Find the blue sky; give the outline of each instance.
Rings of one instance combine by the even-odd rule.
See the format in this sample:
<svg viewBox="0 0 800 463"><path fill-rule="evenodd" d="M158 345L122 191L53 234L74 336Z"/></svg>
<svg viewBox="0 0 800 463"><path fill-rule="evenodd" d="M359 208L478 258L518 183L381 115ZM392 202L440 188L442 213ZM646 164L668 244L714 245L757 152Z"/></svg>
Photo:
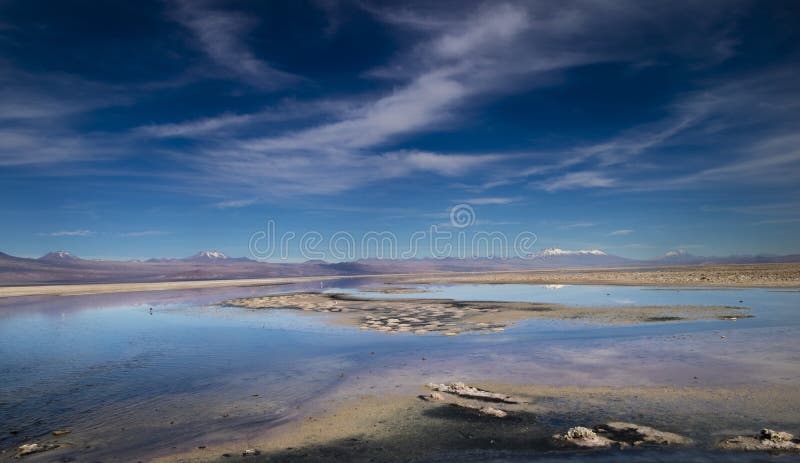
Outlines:
<svg viewBox="0 0 800 463"><path fill-rule="evenodd" d="M280 232L391 231L402 237L447 221L449 208L470 203L478 217L472 229L536 233L539 247L598 249L629 257L651 257L679 248L698 255L800 253L800 8L796 2L554 1L522 2L281 2L213 1L61 2L0 0L0 251L34 257L56 248L93 258L135 258L188 255L202 249L218 249L230 255L247 255L250 236L273 218Z"/></svg>

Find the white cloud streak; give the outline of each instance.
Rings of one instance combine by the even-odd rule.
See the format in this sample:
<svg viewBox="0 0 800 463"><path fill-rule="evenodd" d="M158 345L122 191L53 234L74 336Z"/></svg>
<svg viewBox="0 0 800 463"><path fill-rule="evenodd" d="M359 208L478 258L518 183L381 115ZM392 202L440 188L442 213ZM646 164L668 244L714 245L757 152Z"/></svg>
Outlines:
<svg viewBox="0 0 800 463"><path fill-rule="evenodd" d="M275 89L296 81L298 77L284 71L277 69L258 57L247 45L246 36L256 25L256 21L252 18L239 13L210 7L206 1L173 0L171 13L173 18L192 32L198 46L211 60L227 73L238 77L249 84L262 89Z"/></svg>
<svg viewBox="0 0 800 463"><path fill-rule="evenodd" d="M47 233L42 234L46 236L57 237L66 237L64 236L73 237L86 237L91 236L96 234L94 231L82 229L80 230L68 230L58 231Z"/></svg>
<svg viewBox="0 0 800 463"><path fill-rule="evenodd" d="M572 223L563 225L558 228L562 229L566 229L587 228L593 227L597 224L590 222L575 222L577 223Z"/></svg>
<svg viewBox="0 0 800 463"><path fill-rule="evenodd" d="M534 183L533 186L549 192L555 192L563 190L583 189L592 188L608 188L614 186L616 181L600 172L586 171L572 172L563 175L550 178Z"/></svg>
<svg viewBox="0 0 800 463"><path fill-rule="evenodd" d="M512 203L520 200L522 198L516 197L477 197L471 198L457 200L456 202L462 203L466 203L474 205L503 205Z"/></svg>
<svg viewBox="0 0 800 463"><path fill-rule="evenodd" d="M214 207L219 209L242 208L258 203L256 199L239 199L237 200L230 200L218 202L214 204Z"/></svg>
<svg viewBox="0 0 800 463"><path fill-rule="evenodd" d="M119 236L124 237L130 237L132 238L141 237L160 236L168 234L170 232L159 230L141 230L143 231L138 231L124 232L119 234Z"/></svg>

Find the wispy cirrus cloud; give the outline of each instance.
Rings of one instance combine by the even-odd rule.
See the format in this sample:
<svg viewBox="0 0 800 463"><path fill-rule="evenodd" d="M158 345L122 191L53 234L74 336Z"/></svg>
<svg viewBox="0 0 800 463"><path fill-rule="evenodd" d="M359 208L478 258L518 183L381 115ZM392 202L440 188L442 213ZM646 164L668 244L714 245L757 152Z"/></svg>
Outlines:
<svg viewBox="0 0 800 463"><path fill-rule="evenodd" d="M274 123L296 121L307 119L317 119L335 114L343 114L355 109L356 101L318 100L311 102L288 100L252 113L224 113L219 115L178 122L145 125L132 129L133 134L158 138L197 138L225 136L231 138L236 138L240 129L249 129Z"/></svg>
<svg viewBox="0 0 800 463"><path fill-rule="evenodd" d="M800 223L800 217L791 217L793 218L774 219L764 220L753 223L756 225L768 225L783 224L787 224Z"/></svg>
<svg viewBox="0 0 800 463"><path fill-rule="evenodd" d="M604 173L596 171L580 171L576 172L571 172L558 176L556 176L532 183L531 186L550 192L554 192L564 190L594 188L608 188L616 185L616 180L609 177Z"/></svg>
<svg viewBox="0 0 800 463"><path fill-rule="evenodd" d="M564 224L558 227L561 229L571 229L584 228L588 228L596 226L596 224L592 222L576 222L572 223Z"/></svg>
<svg viewBox="0 0 800 463"><path fill-rule="evenodd" d="M238 199L236 200L231 200L221 201L214 204L214 207L219 209L240 208L246 207L257 203L258 201L255 199Z"/></svg>
<svg viewBox="0 0 800 463"><path fill-rule="evenodd" d="M120 233L119 232L119 236L124 237L132 237L130 238L143 237L160 236L165 235L170 233L162 230L143 230L139 231L124 232Z"/></svg>
<svg viewBox="0 0 800 463"><path fill-rule="evenodd" d="M77 230L64 230L45 233L40 233L40 236L61 237L85 237L92 236L96 234L96 232L90 230L82 229Z"/></svg>
<svg viewBox="0 0 800 463"><path fill-rule="evenodd" d="M476 205L501 205L508 204L519 201L522 198L518 197L474 197L472 198L460 199L456 202L471 204Z"/></svg>
<svg viewBox="0 0 800 463"><path fill-rule="evenodd" d="M785 134L781 133L775 136L768 136L764 139L751 143L745 150L741 150L735 158L723 164L705 168L695 172L663 179L662 181L653 183L632 183L634 189L650 190L696 188L701 185L737 182L752 184L776 184L793 185L796 178L800 177L800 135L793 133Z"/></svg>
<svg viewBox="0 0 800 463"><path fill-rule="evenodd" d="M631 229L619 229L621 230L616 230L609 233L608 235L611 236L622 236L629 235L635 232Z"/></svg>
<svg viewBox="0 0 800 463"><path fill-rule="evenodd" d="M394 63L373 71L371 76L401 81L389 93L358 105L354 110L341 114L332 121L277 135L234 140L222 147L206 149L197 165L202 171L224 172L226 179L238 178L243 186L264 185L256 176L270 178L270 191L294 194L299 192L326 193L356 188L368 181L405 176L417 172L428 172L445 176L459 175L481 166L500 163L505 156L494 154L470 155L411 150L385 151L376 148L416 133L432 131L459 120L457 109L478 95L505 92L518 85L516 80L608 58L606 53L562 53L558 47L544 46L550 36L564 30L561 18L533 20L526 6L514 2L491 8L478 8L465 15L459 14L438 22L428 32L429 36L405 53L401 53ZM403 26L404 21L390 21L392 13L384 11L379 17L391 24ZM537 50L536 56L514 53L522 49ZM348 166L358 166L371 172L350 172ZM339 175L332 177L323 173L336 168ZM532 39L544 45L540 48L529 46Z"/></svg>
<svg viewBox="0 0 800 463"><path fill-rule="evenodd" d="M257 24L257 20L242 13L216 8L208 1L172 0L170 13L172 18L192 32L198 46L210 59L214 63L227 73L238 77L249 84L262 89L274 89L299 80L298 76L276 68L257 56L255 52L247 45L247 35Z"/></svg>
<svg viewBox="0 0 800 463"><path fill-rule="evenodd" d="M800 175L800 137L796 134L800 128L792 114L800 113L800 88L789 69L782 67L759 72L753 75L712 85L700 90L684 94L670 106L670 113L662 120L636 126L605 142L577 147L563 152L559 162L537 167L527 175L544 177L531 185L550 191L585 188L613 188L621 190L659 190L700 188L707 185L740 182L762 184L786 183ZM690 158L679 164L665 164L666 156L662 153L683 147L694 151L701 147L708 150L726 151L726 156ZM644 161L632 162L643 157Z"/></svg>
<svg viewBox="0 0 800 463"><path fill-rule="evenodd" d="M436 38L438 59L419 68L391 92L330 115L334 120L266 137L222 139L195 152L173 153L194 167L186 176L195 172L205 179L218 180L260 193L279 194L320 194L344 191L385 179L398 178L420 173L427 173L448 177L455 177L503 160L504 156L496 154L439 153L422 150L380 150L380 146L409 134L432 130L453 120L455 106L470 96L482 91L483 83L470 82L479 67L485 71L495 67L476 56L475 51L491 57L491 49L499 49L525 26L519 17L525 13L514 7L505 6L484 12L483 18L475 17L468 20L469 29L462 31L455 27L442 31ZM223 115L216 118L177 125L143 128L156 135L195 134L233 125L248 125L251 131L262 122L249 115ZM324 113L322 101L317 115Z"/></svg>
<svg viewBox="0 0 800 463"><path fill-rule="evenodd" d="M92 110L130 103L131 97L123 89L111 84L88 79L79 75L63 72L38 73L25 70L0 57L0 122L40 123Z"/></svg>
<svg viewBox="0 0 800 463"><path fill-rule="evenodd" d="M214 172L213 177L206 176L209 182L217 182L227 186L234 185L250 193L263 194L273 197L284 195L315 195L336 193L361 187L388 179L404 178L416 174L429 174L453 178L481 169L498 162L501 157L496 155L441 154L414 150L395 151L378 154L320 152L313 155L276 154L269 156L252 156L237 150L215 150L199 160L201 169Z"/></svg>
<svg viewBox="0 0 800 463"><path fill-rule="evenodd" d="M713 85L688 93L668 107L666 118L635 126L603 141L544 151L463 153L401 147L404 141L418 134L456 129L467 119L468 109L488 99L555 84L563 72L596 63L627 63L635 69L661 55L677 56L700 65L727 60L736 50L731 34L739 2L674 5L660 2L643 9L637 1L624 2L616 8L579 0L567 2L509 2L493 5L477 4L458 9L434 5L397 8L365 4L361 7L388 26L408 33L401 49L384 64L361 75L376 84L367 92L342 96L335 102L323 97L247 113L230 111L181 121L132 127L127 133L147 138L188 138L204 142L176 149L143 149L174 163L165 174L181 182L183 191L206 192L209 181L229 194L288 195L337 193L388 179L427 174L455 178L469 174L477 192L518 183L555 193L585 189L645 189L692 188L707 182L727 182L743 176L747 169L756 169L765 178L787 168L794 172L798 159L793 153L775 154L777 149L755 138L761 123L789 120L786 116L797 110L797 89L788 70L771 70L764 76ZM257 20L230 5L174 0L168 2L168 16L189 31L192 42L224 77L241 80L260 90L275 90L301 78L272 66L248 40L258 26ZM123 137L15 127L0 128L0 165L43 164L138 155L140 141ZM703 160L686 162L689 172L658 168L668 163L661 155L662 149L702 143L713 147L719 133L743 128L749 123L752 136L714 166ZM18 118L91 110L114 101L116 90L103 89L101 100L84 107L78 98L62 110L45 103L28 114L18 101L3 112ZM654 41L652 25L677 32ZM793 128L772 123L775 141ZM746 149L759 149L760 161ZM36 152L37 156L19 156L19 152ZM290 127L272 123L292 120Z"/></svg>

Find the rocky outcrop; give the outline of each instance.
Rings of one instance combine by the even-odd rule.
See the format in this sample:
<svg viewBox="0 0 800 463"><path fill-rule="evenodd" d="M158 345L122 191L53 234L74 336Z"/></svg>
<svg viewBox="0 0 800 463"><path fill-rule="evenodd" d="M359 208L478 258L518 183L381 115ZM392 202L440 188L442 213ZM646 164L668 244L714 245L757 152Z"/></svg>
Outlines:
<svg viewBox="0 0 800 463"><path fill-rule="evenodd" d="M477 410L480 415L489 416L497 418L504 418L508 416L508 412L503 410L492 407L481 407Z"/></svg>
<svg viewBox="0 0 800 463"><path fill-rule="evenodd" d="M23 444L17 448L18 454L17 452L16 458L18 458L29 455L43 452L55 449L60 447L60 444L48 443L32 443L30 444Z"/></svg>
<svg viewBox="0 0 800 463"><path fill-rule="evenodd" d="M449 404L451 405L460 408L474 411L483 416L498 418L504 418L508 416L508 412L497 408L486 406L478 406L473 404L461 402L453 402Z"/></svg>
<svg viewBox="0 0 800 463"><path fill-rule="evenodd" d="M796 439L792 434L765 428L760 431L756 436L739 436L723 440L719 445L721 448L730 450L751 451L790 452L800 452L800 439Z"/></svg>
<svg viewBox="0 0 800 463"><path fill-rule="evenodd" d="M624 422L609 422L595 427L595 431L617 442L625 443L631 445L640 445L644 444L659 445L684 445L693 443L691 439L669 432L661 431L650 427Z"/></svg>
<svg viewBox="0 0 800 463"><path fill-rule="evenodd" d="M564 434L556 434L552 437L556 443L562 446L567 446L585 448L598 448L609 447L615 444L615 442L605 437L600 436L590 429L585 427L578 426L571 428Z"/></svg>
<svg viewBox="0 0 800 463"><path fill-rule="evenodd" d="M474 403L477 401L485 401L513 403L508 401L510 397L500 394L494 393L468 386L463 383L437 384L431 383L427 386L434 390L429 394L420 395L419 398L425 401L432 402L443 402L451 406L475 412L482 416L498 418L504 418L508 416L508 412L498 408ZM455 395L452 399L447 398L442 392ZM464 398L468 400L458 400Z"/></svg>
<svg viewBox="0 0 800 463"><path fill-rule="evenodd" d="M513 404L520 403L520 400L504 394L491 392L467 385L461 382L452 382L454 383L442 384L429 383L427 387L435 391L456 395L460 397L477 400Z"/></svg>
<svg viewBox="0 0 800 463"><path fill-rule="evenodd" d="M647 445L686 445L694 442L690 439L670 432L662 431L653 428L632 423L620 422L610 422L596 426L592 429L580 426L571 428L564 434L557 434L552 437L555 443L561 446L568 446L586 448L599 448L615 446L621 447Z"/></svg>
<svg viewBox="0 0 800 463"><path fill-rule="evenodd" d="M420 395L419 398L423 400L431 402L436 401L445 401L445 398L440 392L434 391L429 394L425 395Z"/></svg>

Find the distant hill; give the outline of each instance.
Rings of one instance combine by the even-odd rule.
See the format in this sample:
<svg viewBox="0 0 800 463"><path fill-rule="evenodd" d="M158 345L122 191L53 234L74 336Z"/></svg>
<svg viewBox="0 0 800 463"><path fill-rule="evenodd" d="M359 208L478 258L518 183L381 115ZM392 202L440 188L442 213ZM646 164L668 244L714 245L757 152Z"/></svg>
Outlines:
<svg viewBox="0 0 800 463"><path fill-rule="evenodd" d="M781 263L800 262L800 255L796 254L792 255L745 255L723 256L699 256L693 255L682 250L668 252L663 256L653 259L641 261L644 265L709 265L742 264Z"/></svg>
<svg viewBox="0 0 800 463"><path fill-rule="evenodd" d="M0 286L46 284L135 282L175 281L221 279L286 277L317 275L345 275L358 273L358 266L350 268L339 268L341 264L332 264L323 262L301 263L274 263L260 262L245 258L231 258L218 251L203 251L186 258L164 258L138 261L86 260L64 251L55 251L36 259L22 258L0 253Z"/></svg>
<svg viewBox="0 0 800 463"><path fill-rule="evenodd" d="M0 252L0 286L47 284L175 281L196 280L312 276L341 276L365 274L500 271L650 266L800 262L800 255L774 256L770 255L714 257L695 256L681 251L675 251L654 259L638 260L612 255L596 249L582 250L570 250L547 248L523 258L500 259L496 258L465 258L363 259L350 262L329 263L321 260L311 260L300 263L281 263L261 262L242 257L232 258L219 251L202 251L185 258L166 258L135 261L87 260L63 251L54 251L36 259L17 257Z"/></svg>

